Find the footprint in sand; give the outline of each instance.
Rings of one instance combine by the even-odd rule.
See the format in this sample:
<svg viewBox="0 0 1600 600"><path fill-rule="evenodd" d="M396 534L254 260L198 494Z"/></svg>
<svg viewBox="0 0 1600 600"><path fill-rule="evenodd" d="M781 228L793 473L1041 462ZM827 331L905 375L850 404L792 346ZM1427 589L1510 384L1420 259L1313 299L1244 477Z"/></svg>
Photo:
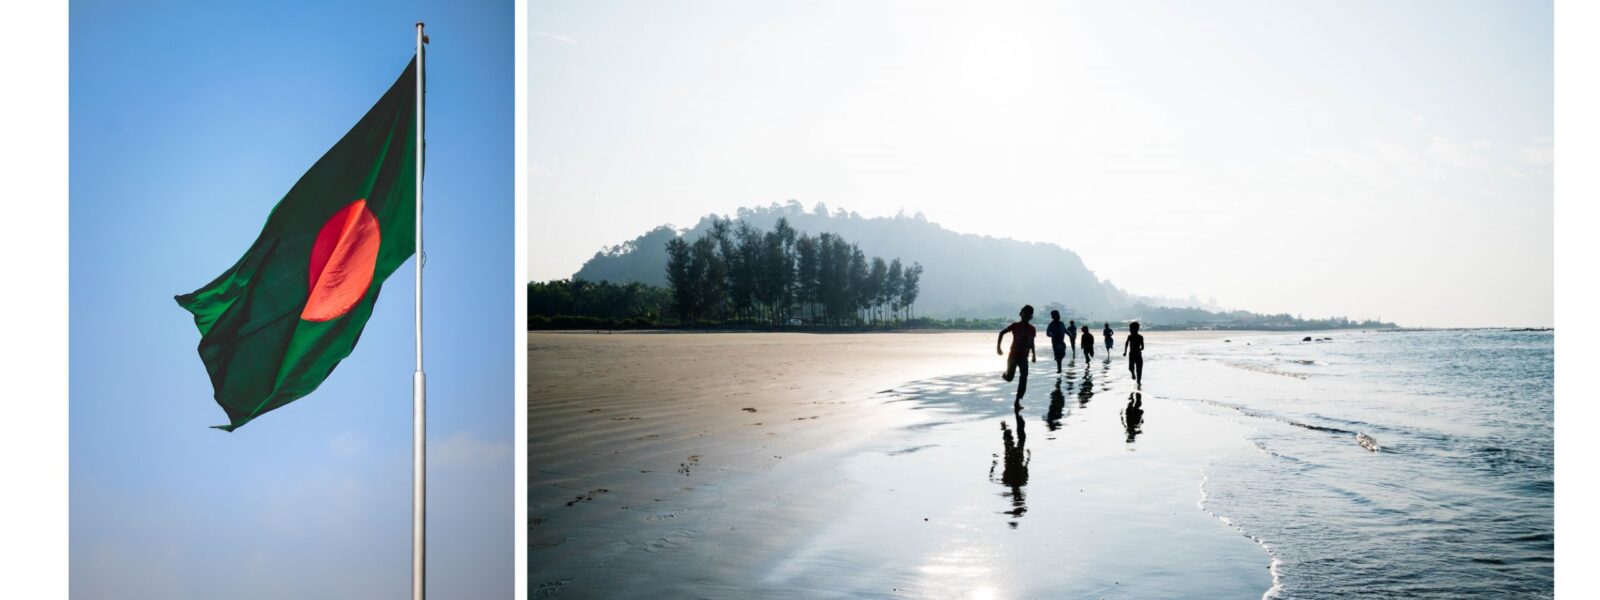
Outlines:
<svg viewBox="0 0 1600 600"><path fill-rule="evenodd" d="M686 462L680 464L678 472L686 476L690 475L694 467L696 467L700 459L700 455L691 455L686 460Z"/></svg>
<svg viewBox="0 0 1600 600"><path fill-rule="evenodd" d="M609 490L604 488L596 488L576 497L572 500L567 502L566 506L571 507L579 503L593 500L597 496L609 492Z"/></svg>
<svg viewBox="0 0 1600 600"><path fill-rule="evenodd" d="M538 584L529 595L536 598L554 596L559 589L571 583L574 579L566 578Z"/></svg>

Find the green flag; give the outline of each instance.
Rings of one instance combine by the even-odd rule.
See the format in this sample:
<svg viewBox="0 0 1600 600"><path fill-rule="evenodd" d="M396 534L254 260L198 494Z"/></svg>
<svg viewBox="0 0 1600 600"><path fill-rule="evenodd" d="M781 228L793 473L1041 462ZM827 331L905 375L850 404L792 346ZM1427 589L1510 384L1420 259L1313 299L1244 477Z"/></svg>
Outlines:
<svg viewBox="0 0 1600 600"><path fill-rule="evenodd" d="M178 304L191 313L202 337L198 349L212 382L216 402L226 411L231 423L217 427L230 432L261 415L311 393L353 349L373 309L383 281L414 253L418 97L415 59L367 114L302 176L272 210L260 235L237 263L199 290L176 297Z"/></svg>

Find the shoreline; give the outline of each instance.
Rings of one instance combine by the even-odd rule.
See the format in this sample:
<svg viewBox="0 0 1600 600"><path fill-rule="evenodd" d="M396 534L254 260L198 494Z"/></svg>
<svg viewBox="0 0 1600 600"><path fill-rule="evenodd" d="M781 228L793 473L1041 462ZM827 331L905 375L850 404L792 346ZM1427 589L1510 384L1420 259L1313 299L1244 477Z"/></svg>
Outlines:
<svg viewBox="0 0 1600 600"><path fill-rule="evenodd" d="M950 334L997 333L996 329L950 329L928 328L878 330L866 329L809 330L805 329L677 328L661 328L625 329L529 329L526 334L709 334L734 333L833 335L876 334ZM1170 329L1143 327L1142 332L1164 334L1187 333L1245 334L1264 333L1294 334L1304 332L1397 332L1444 331L1554 331L1554 328L1495 327L1417 328L1355 328L1309 329ZM1126 328L1116 330L1120 337L1127 334ZM1033 324L1039 324L1036 318Z"/></svg>

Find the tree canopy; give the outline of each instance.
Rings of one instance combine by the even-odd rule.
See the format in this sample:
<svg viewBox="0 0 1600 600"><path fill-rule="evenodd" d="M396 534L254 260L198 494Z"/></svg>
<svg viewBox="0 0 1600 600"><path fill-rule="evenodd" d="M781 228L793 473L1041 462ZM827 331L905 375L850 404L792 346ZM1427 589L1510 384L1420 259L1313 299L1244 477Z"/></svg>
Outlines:
<svg viewBox="0 0 1600 600"><path fill-rule="evenodd" d="M922 266L905 267L899 259L869 258L858 246L833 233L799 234L781 217L770 231L763 231L747 222L718 218L701 237L691 242L684 236L666 241L666 277L674 310L682 324L709 320L759 322L781 325L796 319L815 324L882 323L909 318L918 293Z"/></svg>

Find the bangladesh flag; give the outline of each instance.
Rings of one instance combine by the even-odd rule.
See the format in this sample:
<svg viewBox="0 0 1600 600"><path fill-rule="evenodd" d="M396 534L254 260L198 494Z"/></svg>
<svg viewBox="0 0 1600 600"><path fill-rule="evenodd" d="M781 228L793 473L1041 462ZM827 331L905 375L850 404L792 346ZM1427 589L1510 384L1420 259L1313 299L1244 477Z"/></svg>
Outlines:
<svg viewBox="0 0 1600 600"><path fill-rule="evenodd" d="M226 411L231 423L217 427L230 432L257 417L311 393L353 349L373 309L383 281L414 253L418 99L415 58L367 114L302 176L272 210L260 235L236 263L204 287L176 298L178 304L191 313L202 337L197 350L212 380L215 401Z"/></svg>

